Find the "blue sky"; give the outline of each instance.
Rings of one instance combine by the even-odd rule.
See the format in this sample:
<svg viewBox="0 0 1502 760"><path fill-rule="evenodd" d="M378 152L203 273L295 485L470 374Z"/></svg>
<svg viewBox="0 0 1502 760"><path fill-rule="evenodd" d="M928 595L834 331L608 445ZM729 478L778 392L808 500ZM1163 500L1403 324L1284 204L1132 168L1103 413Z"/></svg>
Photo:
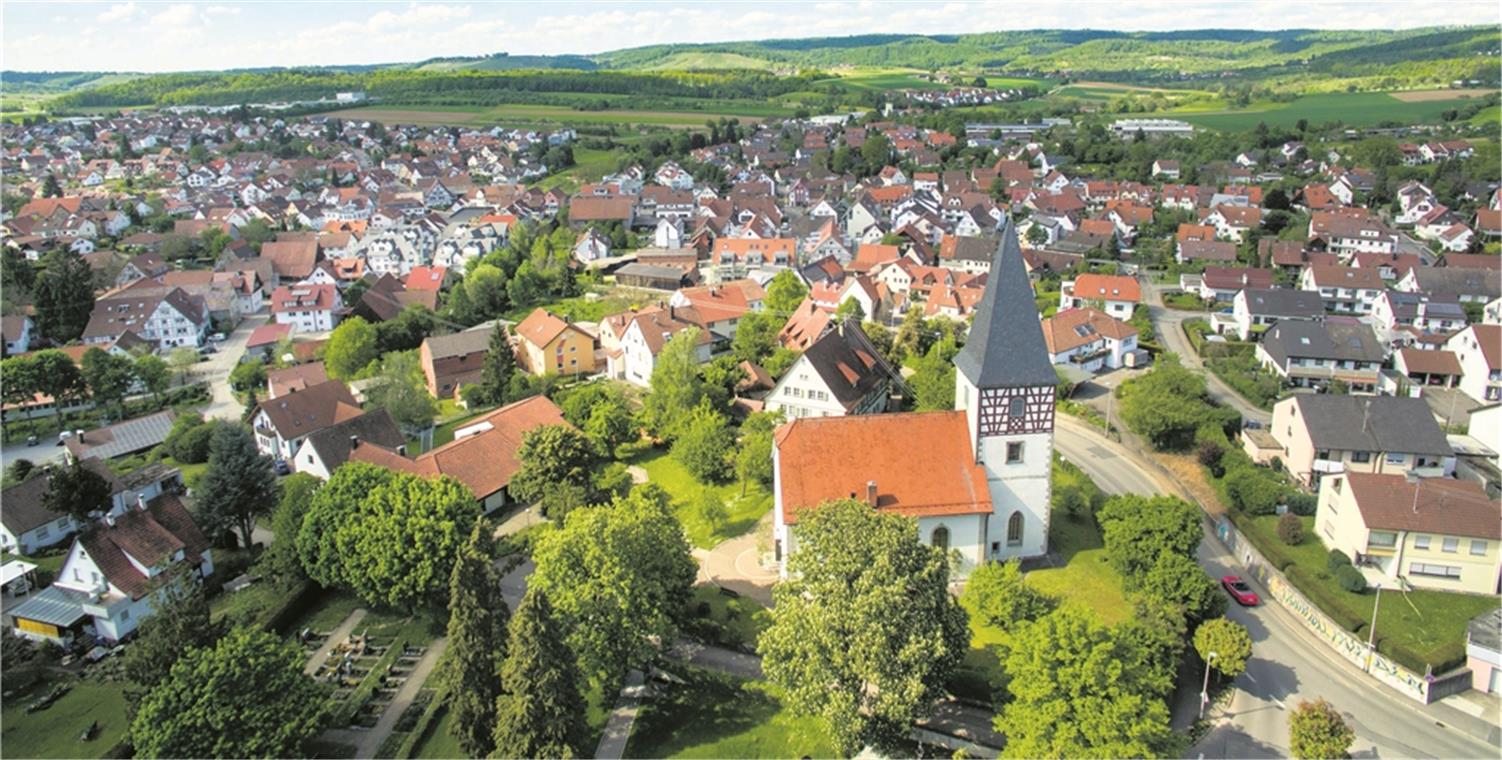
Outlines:
<svg viewBox="0 0 1502 760"><path fill-rule="evenodd" d="M1221 27L1380 29L1452 24L1497 23L1502 16L1495 1L1449 0L1442 2L1320 2L1308 0L1189 2L1182 0L1075 0L1071 2L941 2L862 0L791 2L683 2L675 0L620 2L496 2L453 0L438 2L321 2L317 0L249 2L56 2L4 1L0 16L3 37L0 64L4 69L158 71L412 61L436 56L475 55L504 51L516 54L593 53L639 45L878 33L950 33L1040 28L1088 28L1122 30L1167 30Z"/></svg>

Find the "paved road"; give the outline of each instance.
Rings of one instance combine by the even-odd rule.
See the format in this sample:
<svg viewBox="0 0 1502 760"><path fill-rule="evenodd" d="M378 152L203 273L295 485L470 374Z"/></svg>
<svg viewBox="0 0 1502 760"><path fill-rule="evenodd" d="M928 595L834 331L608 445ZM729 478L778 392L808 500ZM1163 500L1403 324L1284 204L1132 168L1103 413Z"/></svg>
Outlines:
<svg viewBox="0 0 1502 760"><path fill-rule="evenodd" d="M1271 414L1250 404L1212 373L1205 369L1202 360L1190 345L1182 330L1182 322L1192 318L1208 318L1208 313L1183 311L1168 308L1164 306L1161 297L1162 291L1174 289L1167 286L1144 282L1144 290L1148 295L1147 302L1151 321L1160 342L1166 350L1177 354L1184 366L1203 370L1210 395L1222 404L1237 409L1244 419L1253 419L1266 424L1271 420Z"/></svg>
<svg viewBox="0 0 1502 760"><path fill-rule="evenodd" d="M228 383L228 376L237 365L244 352L251 332L268 321L270 316L263 314L248 316L229 334L224 342L218 346L217 352L208 356L206 360L195 365L192 371L193 379L210 382L211 402L201 410L205 418L217 418L239 420L244 412L244 405L233 396ZM265 392L261 391L258 395L264 398Z"/></svg>
<svg viewBox="0 0 1502 760"><path fill-rule="evenodd" d="M1357 738L1353 751L1357 756L1474 758L1498 756L1498 743L1482 741L1471 733L1485 733L1487 722L1465 714L1445 703L1423 706L1399 696L1352 668L1312 636L1291 614L1275 604L1248 609L1233 606L1227 616L1248 628L1255 644L1247 672L1235 681L1239 693L1221 713L1219 725L1189 753L1188 757L1245 758L1287 756L1287 709L1302 699L1325 698L1343 712L1356 730ZM1154 476L1148 466L1138 461L1138 455L1067 418L1062 418L1056 434L1056 450L1086 471L1106 492L1156 494L1178 490ZM1214 577L1239 573L1239 563L1208 532L1199 552L1199 563Z"/></svg>

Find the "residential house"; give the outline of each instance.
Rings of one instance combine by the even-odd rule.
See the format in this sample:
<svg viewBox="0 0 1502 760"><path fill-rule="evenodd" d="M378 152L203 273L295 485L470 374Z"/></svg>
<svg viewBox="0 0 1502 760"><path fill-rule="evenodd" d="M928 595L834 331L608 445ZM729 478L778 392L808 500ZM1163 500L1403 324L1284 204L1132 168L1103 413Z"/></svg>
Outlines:
<svg viewBox="0 0 1502 760"><path fill-rule="evenodd" d="M538 376L547 374L570 375L591 374L596 371L594 338L578 326L538 308L516 326L515 332L518 344L520 364L529 373Z"/></svg>
<svg viewBox="0 0 1502 760"><path fill-rule="evenodd" d="M330 284L316 285L295 285L278 287L271 296L271 310L276 323L289 325L293 332L329 332L336 327L345 309L337 286Z"/></svg>
<svg viewBox="0 0 1502 760"><path fill-rule="evenodd" d="M341 381L329 381L261 401L250 419L260 452L282 461L291 461L307 436L342 421L357 417L364 413L347 386Z"/></svg>
<svg viewBox="0 0 1502 760"><path fill-rule="evenodd" d="M1463 304L1468 302L1487 303L1502 296L1502 279L1494 271L1483 269L1448 267L1413 267L1393 285L1396 290L1412 293L1423 293L1436 300L1454 301Z"/></svg>
<svg viewBox="0 0 1502 760"><path fill-rule="evenodd" d="M300 282L311 275L319 259L320 253L316 238L309 232L306 237L287 238L290 233L283 233L278 240L263 243L260 256L271 261L277 285L283 282Z"/></svg>
<svg viewBox="0 0 1502 760"><path fill-rule="evenodd" d="M373 444L404 453L406 438L386 409L379 408L331 425L306 436L297 448L291 462L297 472L310 474L326 481L336 469L350 459L352 451L364 444Z"/></svg>
<svg viewBox="0 0 1502 760"><path fill-rule="evenodd" d="M1270 431L1280 450L1284 469L1306 486L1317 489L1320 478L1342 472L1401 473L1412 471L1425 476L1447 476L1455 470L1455 454L1424 399L1387 396L1358 396L1327 394L1297 394L1275 404Z"/></svg>
<svg viewBox="0 0 1502 760"><path fill-rule="evenodd" d="M1493 695L1502 694L1502 608L1497 608L1475 617L1468 624L1466 642L1466 666L1471 672L1473 690Z"/></svg>
<svg viewBox="0 0 1502 760"><path fill-rule="evenodd" d="M1463 374L1459 360L1453 352L1446 350L1424 350L1406 346L1394 353L1394 370L1419 387L1435 386L1452 387L1458 383Z"/></svg>
<svg viewBox="0 0 1502 760"><path fill-rule="evenodd" d="M1187 284L1185 290L1199 295L1201 299L1209 302L1228 303L1233 301L1237 293L1249 288L1254 289L1268 289L1274 287L1274 274L1271 270L1245 267L1230 267L1206 266L1200 275L1181 274L1181 285Z"/></svg>
<svg viewBox="0 0 1502 760"><path fill-rule="evenodd" d="M1386 286L1377 269L1319 265L1310 265L1300 274L1299 289L1318 292L1326 310L1338 314L1367 314L1371 312L1375 301L1385 290Z"/></svg>
<svg viewBox="0 0 1502 760"><path fill-rule="evenodd" d="M155 344L157 349L164 352L176 347L199 348L206 342L210 324L208 309L202 298L191 296L181 288L154 289L150 292L114 291L98 298L82 336L84 344L100 344L117 343L127 333Z"/></svg>
<svg viewBox="0 0 1502 760"><path fill-rule="evenodd" d="M1234 263L1237 259L1237 248L1233 243L1211 240L1207 241L1179 241L1175 257L1180 264L1188 264L1193 262Z"/></svg>
<svg viewBox="0 0 1502 760"><path fill-rule="evenodd" d="M1138 330L1125 322L1095 308L1084 307L1063 309L1041 323L1050 361L1057 365L1073 365L1086 372L1097 372L1103 369L1116 369L1126 366L1127 356L1137 350Z"/></svg>
<svg viewBox="0 0 1502 760"><path fill-rule="evenodd" d="M1400 474L1372 474L1354 471L1325 478L1320 487L1315 523L1320 538L1330 549L1341 551L1360 567L1373 569L1383 577L1384 588L1423 589L1491 595L1498 593L1502 559L1502 503L1492 500L1475 482L1436 478L1409 479Z"/></svg>
<svg viewBox="0 0 1502 760"><path fill-rule="evenodd" d="M1462 376L1459 387L1466 395L1479 402L1492 403L1502 400L1502 325L1484 323L1471 325L1447 339L1444 347L1455 354L1461 366Z"/></svg>
<svg viewBox="0 0 1502 760"><path fill-rule="evenodd" d="M1336 381L1346 384L1351 392L1362 393L1375 392L1380 370L1386 358L1386 351L1371 327L1364 323L1351 321L1294 321L1277 322L1263 336L1256 348L1256 356L1262 367L1272 370L1286 383L1295 387L1324 388Z"/></svg>
<svg viewBox="0 0 1502 760"><path fill-rule="evenodd" d="M330 381L323 361L312 362L267 370L267 398L271 399L304 390L309 387L323 384Z"/></svg>
<svg viewBox="0 0 1502 760"><path fill-rule="evenodd" d="M1122 320L1130 319L1136 306L1141 300L1140 286L1136 278L1128 276L1093 274L1080 274L1076 279L1064 281L1061 286L1059 311L1094 306L1110 316Z"/></svg>
<svg viewBox="0 0 1502 760"><path fill-rule="evenodd" d="M894 392L902 386L900 374L888 364L853 318L837 323L812 343L775 384L765 398L766 411L781 411L786 419L882 413L892 409Z"/></svg>
<svg viewBox="0 0 1502 760"><path fill-rule="evenodd" d="M7 612L18 636L64 644L91 636L97 641L113 645L135 631L141 621L150 617L165 592L153 581L180 567L188 569L181 582L195 582L214 573L211 545L177 495L167 492L149 501L144 500L117 515L107 515L103 524L85 532L74 541L52 585Z"/></svg>
<svg viewBox="0 0 1502 760"><path fill-rule="evenodd" d="M1386 290L1378 295L1372 306L1371 315L1374 324L1390 331L1406 328L1413 328L1420 331L1449 334L1466 326L1467 317L1464 310L1457 302L1433 299L1425 294Z"/></svg>
<svg viewBox="0 0 1502 760"><path fill-rule="evenodd" d="M22 314L0 316L0 330L3 334L5 356L12 356L29 351L34 336L34 324L30 317Z"/></svg>
<svg viewBox="0 0 1502 760"><path fill-rule="evenodd" d="M1325 313L1323 303L1318 294L1310 291L1270 288L1247 288L1237 293L1233 300L1233 319L1239 340L1247 340L1281 320L1321 320Z"/></svg>
<svg viewBox="0 0 1502 760"><path fill-rule="evenodd" d="M105 461L145 451L161 444L165 439L177 414L169 409L133 419L126 420L92 430L77 432L64 440L67 454L71 461L82 461L92 457Z"/></svg>
<svg viewBox="0 0 1502 760"><path fill-rule="evenodd" d="M646 307L636 313L620 338L620 367L611 369L610 374L642 387L648 387L658 356L668 340L682 331L691 328L697 330L696 357L699 363L708 363L716 339L711 332L700 325L696 318L689 318L694 309L688 308L681 309L670 305Z"/></svg>
<svg viewBox="0 0 1502 760"><path fill-rule="evenodd" d="M422 368L429 394L439 399L454 398L462 387L479 382L494 330L502 328L492 324L480 326L456 333L425 338L419 348L419 362Z"/></svg>
<svg viewBox="0 0 1502 760"><path fill-rule="evenodd" d="M536 396L504 406L470 421L453 431L455 440L409 459L401 447L394 448L361 439L350 448L350 461L362 461L428 478L451 477L469 489L485 514L490 514L512 503L508 490L510 480L520 468L519 451L526 434L541 427L568 424L558 407L545 396Z"/></svg>

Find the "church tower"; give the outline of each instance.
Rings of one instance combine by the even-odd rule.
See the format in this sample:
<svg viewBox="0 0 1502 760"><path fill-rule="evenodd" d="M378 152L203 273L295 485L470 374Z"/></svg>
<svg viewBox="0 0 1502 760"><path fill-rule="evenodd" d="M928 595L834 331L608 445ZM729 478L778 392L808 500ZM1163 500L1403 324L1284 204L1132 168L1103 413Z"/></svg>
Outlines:
<svg viewBox="0 0 1502 760"><path fill-rule="evenodd" d="M1043 555L1047 550L1056 384L1057 378L1046 347L1032 290L1013 223L1007 222L989 270L985 292L976 311L966 344L956 357L956 408L966 412L972 455L985 472L993 510L986 529L987 559L1000 560Z"/></svg>

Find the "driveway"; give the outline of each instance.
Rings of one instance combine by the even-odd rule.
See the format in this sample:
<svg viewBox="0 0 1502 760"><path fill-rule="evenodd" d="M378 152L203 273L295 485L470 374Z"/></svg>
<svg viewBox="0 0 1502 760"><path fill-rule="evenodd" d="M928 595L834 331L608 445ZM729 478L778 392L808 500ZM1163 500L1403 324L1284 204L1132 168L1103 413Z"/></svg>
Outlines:
<svg viewBox="0 0 1502 760"><path fill-rule="evenodd" d="M190 372L191 379L195 381L205 381L209 383L212 396L209 404L200 411L206 418L215 418L239 420L244 412L244 405L234 397L228 383L228 376L238 364L252 331L270 320L268 313L246 317L228 336L225 341L218 345L216 352L194 366Z"/></svg>
<svg viewBox="0 0 1502 760"><path fill-rule="evenodd" d="M1206 368L1202 360L1189 343L1183 332L1182 325L1187 319L1202 318L1208 319L1210 313L1174 310L1166 307L1162 300L1162 293L1167 290L1177 290L1168 286L1144 282L1144 289L1148 296L1148 307L1151 320L1160 343L1167 351L1177 354L1185 367L1202 371L1206 379L1209 394L1223 405L1236 409L1244 419L1256 420L1266 425L1271 419L1271 414L1250 404Z"/></svg>
<svg viewBox="0 0 1502 760"><path fill-rule="evenodd" d="M769 531L774 514L770 511L758 523L754 529L740 536L720 543L705 553L694 552L700 561L701 574L714 584L751 598L763 605L770 607L772 603L771 588L779 579L778 571L764 563L770 558L764 556L757 537Z"/></svg>

